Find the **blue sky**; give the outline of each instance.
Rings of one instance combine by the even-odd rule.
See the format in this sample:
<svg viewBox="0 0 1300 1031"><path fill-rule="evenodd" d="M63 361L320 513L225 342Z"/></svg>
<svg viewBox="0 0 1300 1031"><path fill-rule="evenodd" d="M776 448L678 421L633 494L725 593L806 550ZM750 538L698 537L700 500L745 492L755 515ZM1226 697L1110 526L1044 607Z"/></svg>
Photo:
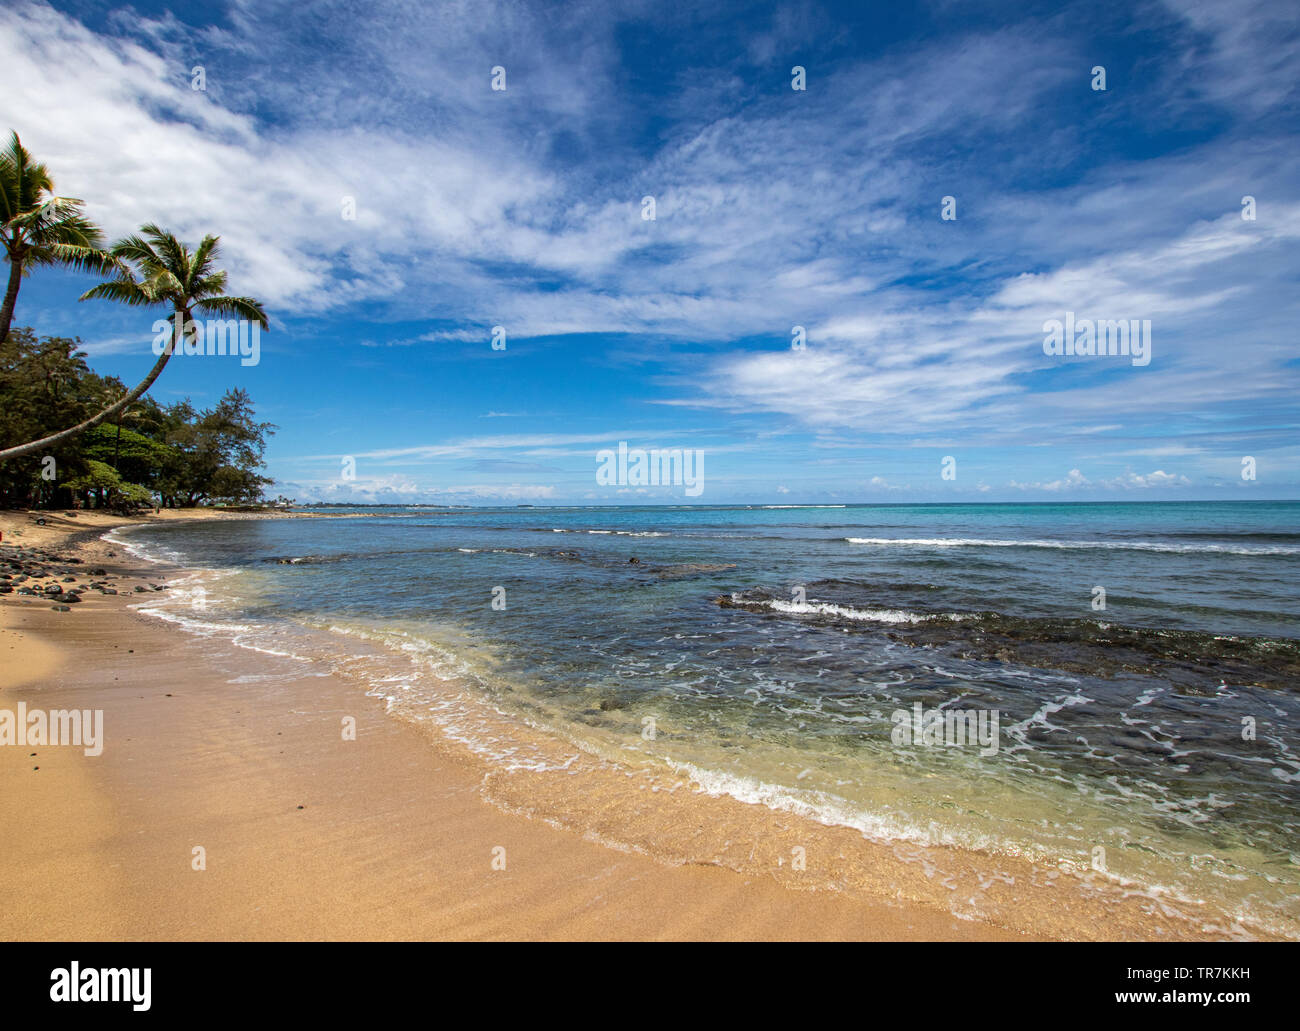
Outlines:
<svg viewBox="0 0 1300 1031"><path fill-rule="evenodd" d="M1300 498L1297 386L1300 382L1300 11L1293 2L795 4L267 2L122 6L18 1L0 10L0 128L13 128L114 238L155 220L189 241L219 233L233 291L261 297L273 316L255 367L221 356L174 358L153 393L208 404L233 385L248 388L262 416L281 426L267 453L276 491L303 500L461 503L674 503L685 487L598 486L596 451L618 446L696 449L705 455L703 503ZM154 313L75 299L91 279L41 270L23 285L16 324L83 338L95 368L135 383L151 364ZM1044 354L1044 323L1069 311L1085 319L1151 320L1152 361ZM792 326L806 327L806 348L791 348ZM806 69L806 91L791 89L793 67ZM492 326L506 329L505 350L491 349ZM1242 457L1255 458L1257 479L1242 480ZM955 198L956 219L940 218L944 197ZM495 66L505 68L505 91L491 89Z"/></svg>

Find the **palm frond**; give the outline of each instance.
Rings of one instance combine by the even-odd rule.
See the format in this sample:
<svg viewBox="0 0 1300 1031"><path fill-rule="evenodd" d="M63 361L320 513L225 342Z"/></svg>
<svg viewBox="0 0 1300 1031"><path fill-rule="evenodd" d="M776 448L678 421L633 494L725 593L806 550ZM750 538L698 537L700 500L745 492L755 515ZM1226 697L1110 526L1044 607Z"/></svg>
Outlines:
<svg viewBox="0 0 1300 1031"><path fill-rule="evenodd" d="M145 288L156 296L170 298L174 301L187 296L182 281L171 271L165 267L159 267L150 271L144 282Z"/></svg>
<svg viewBox="0 0 1300 1031"><path fill-rule="evenodd" d="M228 275L224 270L218 270L191 284L188 292L193 297L208 297L220 295L226 290Z"/></svg>
<svg viewBox="0 0 1300 1031"><path fill-rule="evenodd" d="M48 168L42 164L33 162L30 152L23 148L16 132L11 132L6 148L0 154L0 213L5 223L36 206L42 193L52 191L52 185Z"/></svg>
<svg viewBox="0 0 1300 1031"><path fill-rule="evenodd" d="M44 195L38 204L10 220L9 225L37 227L50 224L56 224L71 216L80 214L84 202L78 198L74 198Z"/></svg>
<svg viewBox="0 0 1300 1031"><path fill-rule="evenodd" d="M264 329L269 330L269 320L261 303L253 297L222 296L205 298L193 302L195 308L211 314L229 315L234 314L251 321L255 321Z"/></svg>
<svg viewBox="0 0 1300 1031"><path fill-rule="evenodd" d="M109 253L98 248L73 244L55 243L29 251L25 260L25 265L61 266L78 272L88 272L108 275L124 273L127 267Z"/></svg>
<svg viewBox="0 0 1300 1031"><path fill-rule="evenodd" d="M209 234L204 237L195 251L192 258L190 270L190 285L209 274L219 249L219 237Z"/></svg>
<svg viewBox="0 0 1300 1031"><path fill-rule="evenodd" d="M188 251L173 234L162 229L153 222L140 227L142 234L149 239L162 263L180 280L184 281L190 262L190 257Z"/></svg>
<svg viewBox="0 0 1300 1031"><path fill-rule="evenodd" d="M63 214L57 218L40 222L28 230L28 238L32 246L47 246L56 244L100 248L103 242L102 230L79 211L72 211Z"/></svg>
<svg viewBox="0 0 1300 1031"><path fill-rule="evenodd" d="M0 152L0 222L6 225L39 205L42 194L52 192L52 184L47 166L32 161L31 154L23 148L16 132L12 132L4 150Z"/></svg>
<svg viewBox="0 0 1300 1031"><path fill-rule="evenodd" d="M115 257L127 261L133 261L140 264L161 265L159 257L151 244L140 236L133 234L115 243L110 250Z"/></svg>
<svg viewBox="0 0 1300 1031"><path fill-rule="evenodd" d="M79 300L98 299L106 299L132 306L142 306L159 303L159 299L148 291L142 284L130 279L114 279L99 284L84 293Z"/></svg>

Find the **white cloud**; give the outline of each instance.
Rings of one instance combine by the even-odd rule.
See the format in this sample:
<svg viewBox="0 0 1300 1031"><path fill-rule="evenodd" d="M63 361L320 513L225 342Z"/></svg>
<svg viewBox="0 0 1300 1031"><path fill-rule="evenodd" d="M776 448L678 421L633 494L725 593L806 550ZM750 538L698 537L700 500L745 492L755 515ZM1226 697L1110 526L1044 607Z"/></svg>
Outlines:
<svg viewBox="0 0 1300 1031"><path fill-rule="evenodd" d="M279 481L271 488L271 493L284 493L301 503L320 502L343 504L477 504L500 502L549 500L556 496L556 488L551 485L523 484L481 484L438 486L420 482L406 475L395 474L381 477L360 477L354 480L310 480L298 479Z"/></svg>
<svg viewBox="0 0 1300 1031"><path fill-rule="evenodd" d="M1054 493L1092 488L1112 490L1123 490L1189 486L1191 482L1186 476L1157 470L1144 475L1128 471L1120 476L1095 481L1091 480L1075 467L1065 477L1047 482L1024 483L1013 480L1008 483L1009 488L1020 490L1040 490Z"/></svg>
<svg viewBox="0 0 1300 1031"><path fill-rule="evenodd" d="M1191 481L1185 476L1178 474L1167 473L1161 470L1156 470L1148 474L1140 475L1129 471L1121 476L1103 482L1104 486L1111 487L1141 489L1160 487L1189 486Z"/></svg>
<svg viewBox="0 0 1300 1031"><path fill-rule="evenodd" d="M1071 469L1064 479L1054 481L1042 485L1042 489L1052 491L1064 490L1087 486L1090 481L1083 475L1079 469Z"/></svg>

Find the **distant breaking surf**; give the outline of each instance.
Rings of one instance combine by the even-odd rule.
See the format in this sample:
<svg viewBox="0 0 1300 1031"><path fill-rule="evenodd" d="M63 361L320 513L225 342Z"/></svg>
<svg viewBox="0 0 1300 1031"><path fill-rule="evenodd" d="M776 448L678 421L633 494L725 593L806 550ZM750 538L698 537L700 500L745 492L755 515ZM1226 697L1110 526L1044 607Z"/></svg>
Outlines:
<svg viewBox="0 0 1300 1031"><path fill-rule="evenodd" d="M881 538L849 537L845 541L852 544L886 546L939 547L1011 547L1077 550L1099 549L1106 550L1132 550L1179 553L1196 553L1213 552L1244 555L1269 555L1300 554L1300 547L1277 546L1254 548L1211 544L1197 545L1150 542L1019 540L964 538Z"/></svg>

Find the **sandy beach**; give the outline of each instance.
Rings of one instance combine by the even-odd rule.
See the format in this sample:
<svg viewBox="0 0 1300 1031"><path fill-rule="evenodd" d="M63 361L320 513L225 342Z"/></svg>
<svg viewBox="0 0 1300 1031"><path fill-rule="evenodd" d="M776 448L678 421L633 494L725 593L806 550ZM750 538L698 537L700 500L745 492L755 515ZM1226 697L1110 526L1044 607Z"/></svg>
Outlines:
<svg viewBox="0 0 1300 1031"><path fill-rule="evenodd" d="M74 518L47 514L45 527L9 512L0 521L5 546L56 548L107 570L121 595L90 593L68 612L55 611L45 599L4 595L0 603L0 708L103 709L105 748L94 758L73 747L0 748L0 937L10 940L333 939L1010 939L1022 936L1005 928L954 917L924 904L793 890L772 879L708 865L675 866L609 847L485 801L483 769L429 740L427 731L385 714L383 704L337 676L231 685L233 669L184 633L131 609L135 585L160 584L158 570L140 568L97 534L124 521L81 512ZM341 740L341 717L355 717L356 741ZM198 847L206 869L195 869Z"/></svg>

